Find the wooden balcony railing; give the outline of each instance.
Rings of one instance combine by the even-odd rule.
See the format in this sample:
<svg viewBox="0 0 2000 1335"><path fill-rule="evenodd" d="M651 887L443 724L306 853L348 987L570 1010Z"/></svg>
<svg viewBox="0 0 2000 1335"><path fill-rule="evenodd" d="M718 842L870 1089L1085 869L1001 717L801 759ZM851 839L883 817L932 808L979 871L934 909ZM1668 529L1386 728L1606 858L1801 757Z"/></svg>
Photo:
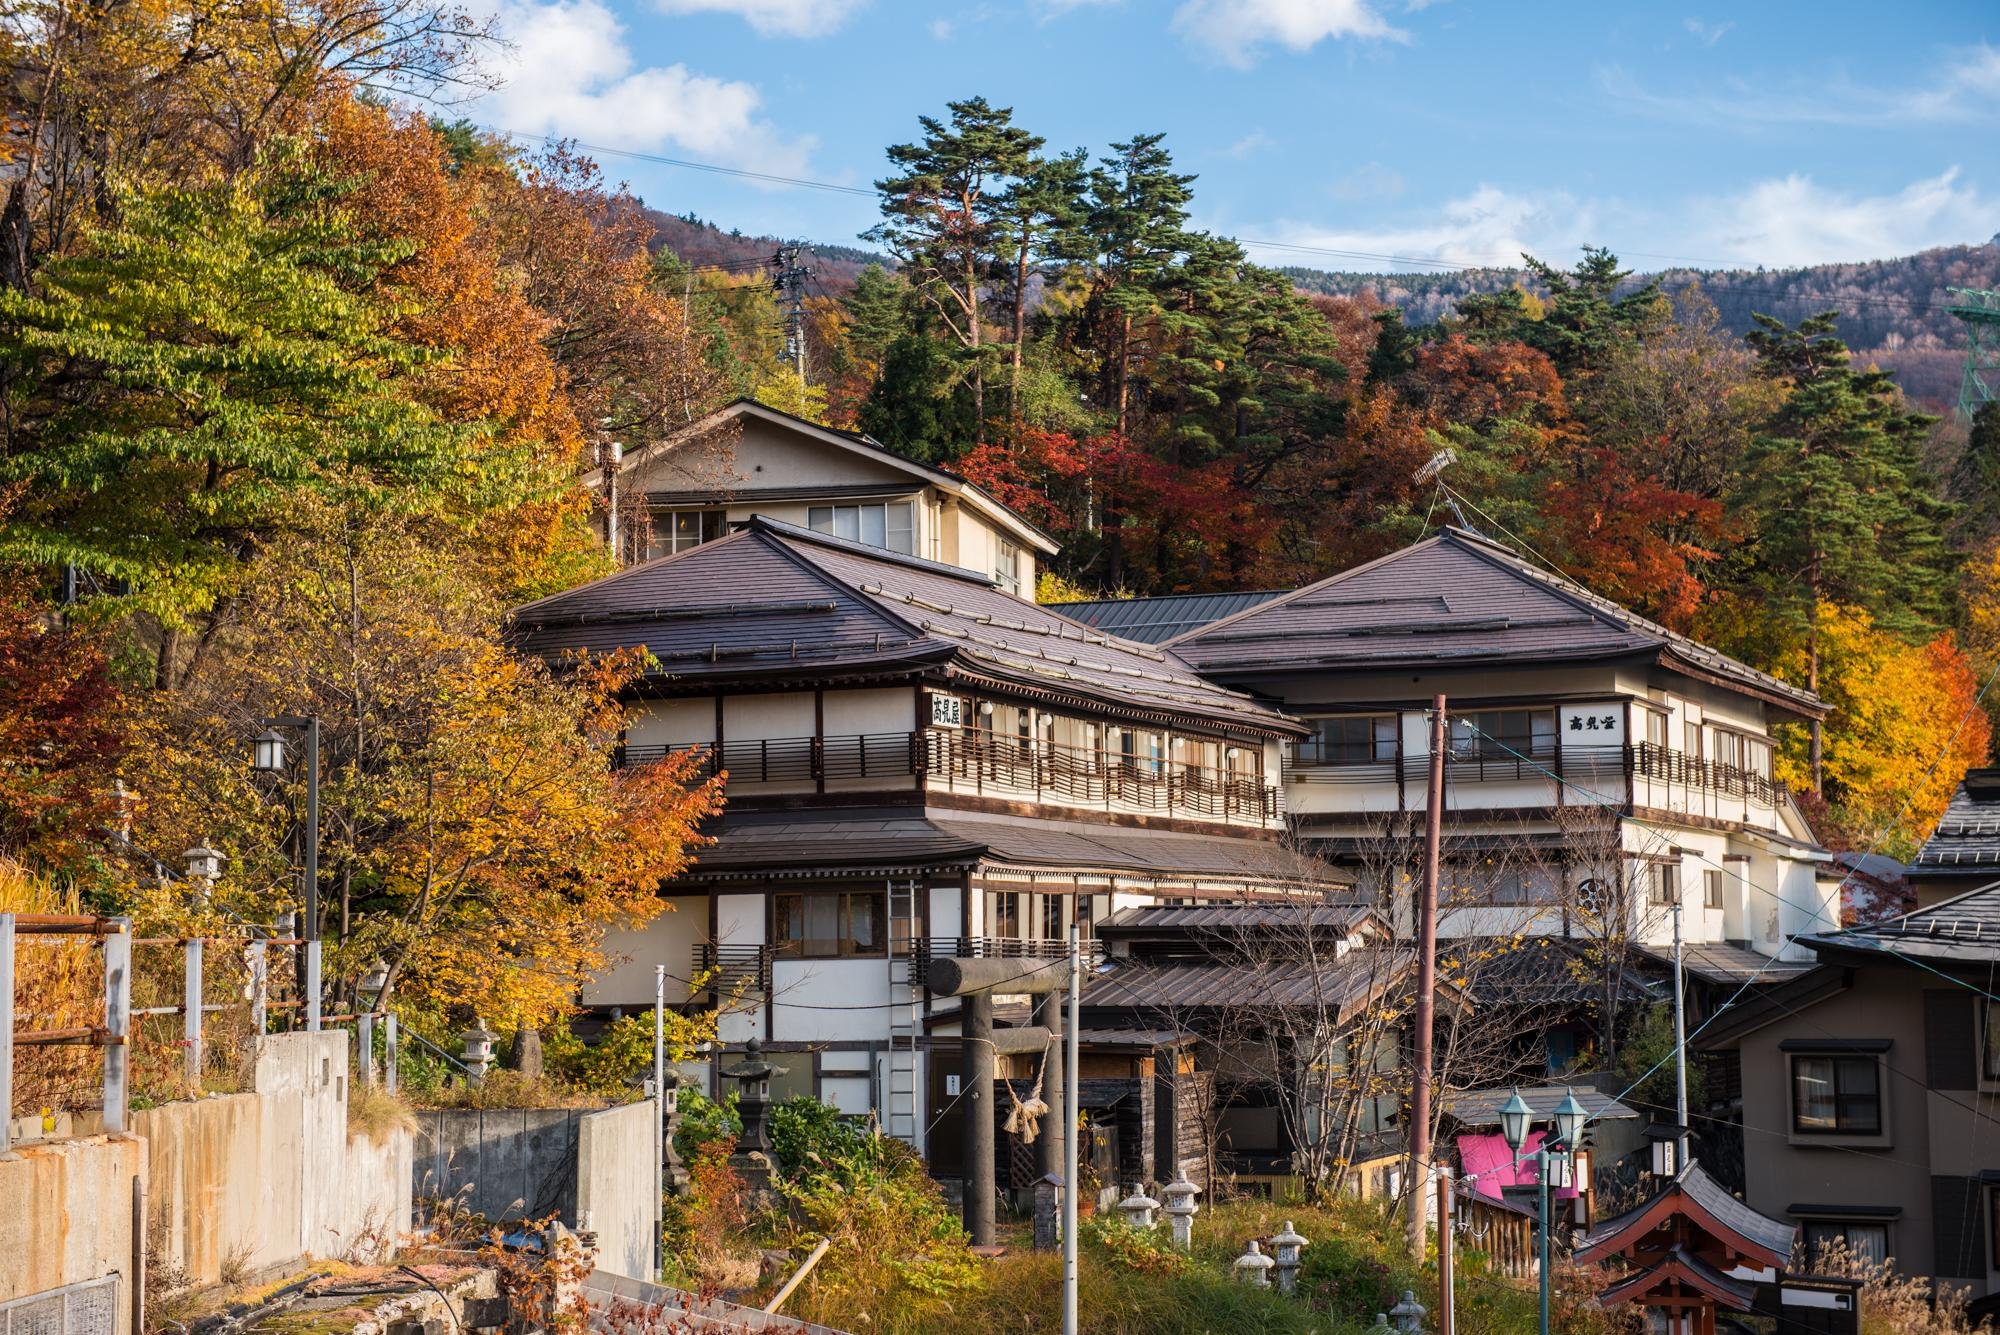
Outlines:
<svg viewBox="0 0 2000 1335"><path fill-rule="evenodd" d="M714 970L714 975L707 988L717 998L759 998L768 996L771 992L773 949L767 945L745 945L698 943L693 950L693 966L698 976Z"/></svg>
<svg viewBox="0 0 2000 1335"><path fill-rule="evenodd" d="M1281 812L1279 790L1253 775L1165 760L1152 760L969 729L960 731L934 730L927 733L927 769L935 776L1079 804L1269 822Z"/></svg>
<svg viewBox="0 0 2000 1335"><path fill-rule="evenodd" d="M1031 962L1067 959L1068 947L1066 940L1028 940L1004 937L939 937L917 938L898 947L898 954L906 953L922 968L935 958L985 958L1018 959ZM1101 944L1093 940L1084 940L1081 945L1084 967L1091 968L1101 957Z"/></svg>
<svg viewBox="0 0 2000 1335"><path fill-rule="evenodd" d="M1650 743L1626 748L1629 771L1641 777L1703 788L1727 795L1743 797L1769 807L1780 805L1789 795L1788 786L1767 776Z"/></svg>

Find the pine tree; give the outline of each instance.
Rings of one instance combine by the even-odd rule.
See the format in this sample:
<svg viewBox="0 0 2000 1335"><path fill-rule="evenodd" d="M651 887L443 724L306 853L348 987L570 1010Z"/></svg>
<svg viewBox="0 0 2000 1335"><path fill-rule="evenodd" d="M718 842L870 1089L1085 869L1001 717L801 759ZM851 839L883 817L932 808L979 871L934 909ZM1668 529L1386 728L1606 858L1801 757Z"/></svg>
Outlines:
<svg viewBox="0 0 2000 1335"><path fill-rule="evenodd" d="M1021 386L1031 275L1052 278L1061 266L1080 257L1085 243L1080 230L1085 217L1084 192L1087 181L1086 150L1034 160L1006 192L1000 207L1002 250L1011 253L1011 265L1002 275L1012 319L1008 412L1015 431L1020 428Z"/></svg>
<svg viewBox="0 0 2000 1335"><path fill-rule="evenodd" d="M984 440L986 309L992 277L1001 267L1002 222L1009 187L1026 173L1044 140L1012 124L1012 109L993 107L979 97L948 103L949 124L928 116L920 118L923 141L889 147L888 156L902 174L877 181L884 220L864 236L888 247L901 263L905 276L933 308L942 326L968 351L976 438Z"/></svg>
<svg viewBox="0 0 2000 1335"><path fill-rule="evenodd" d="M1817 691L1820 677L1819 610L1828 603L1863 609L1885 628L1910 636L1930 631L1946 616L1952 563L1943 532L1952 510L1920 456L1923 439L1937 419L1908 409L1888 373L1853 368L1848 348L1834 334L1837 312L1824 312L1791 327L1764 314L1746 340L1758 356L1760 372L1785 385L1785 400L1749 447L1732 507L1746 541L1737 558L1773 616L1805 638L1807 687ZM1812 725L1810 768L1814 793L1823 793L1823 737L1818 722Z"/></svg>

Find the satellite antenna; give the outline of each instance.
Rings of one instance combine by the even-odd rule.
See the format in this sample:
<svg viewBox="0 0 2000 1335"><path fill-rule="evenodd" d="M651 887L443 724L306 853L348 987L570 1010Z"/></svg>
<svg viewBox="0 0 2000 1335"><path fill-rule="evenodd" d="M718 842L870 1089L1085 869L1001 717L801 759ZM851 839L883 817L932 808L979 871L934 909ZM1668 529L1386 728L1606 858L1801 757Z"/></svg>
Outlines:
<svg viewBox="0 0 2000 1335"><path fill-rule="evenodd" d="M1437 452L1413 474L1413 482L1418 485L1436 479L1439 491L1452 511L1461 528L1475 531L1463 513L1452 490L1443 483L1441 476L1446 468L1456 461L1456 451L1447 447Z"/></svg>

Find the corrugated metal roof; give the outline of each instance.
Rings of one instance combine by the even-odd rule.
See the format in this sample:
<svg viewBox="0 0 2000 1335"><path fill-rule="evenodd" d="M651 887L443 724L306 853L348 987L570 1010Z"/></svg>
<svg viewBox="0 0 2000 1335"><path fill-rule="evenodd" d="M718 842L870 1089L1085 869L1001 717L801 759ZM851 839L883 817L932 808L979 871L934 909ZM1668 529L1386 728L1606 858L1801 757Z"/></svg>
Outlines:
<svg viewBox="0 0 2000 1335"><path fill-rule="evenodd" d="M1157 644L1283 595L1283 590L1264 590L1122 599L1090 600L1049 604L1068 616L1112 634L1145 643Z"/></svg>
<svg viewBox="0 0 2000 1335"><path fill-rule="evenodd" d="M1096 924L1099 936L1115 936L1130 932L1155 931L1214 931L1306 928L1331 931L1347 931L1373 917L1373 910L1364 906L1317 903L1277 903L1161 905L1134 906L1121 909Z"/></svg>
<svg viewBox="0 0 2000 1335"><path fill-rule="evenodd" d="M751 874L809 876L820 870L855 873L943 865L973 865L1126 874L1181 881L1230 881L1252 886L1315 884L1332 870L1266 839L1174 834L1025 819L988 820L864 809L809 818L761 813L726 815L710 830L715 842L698 850L686 879Z"/></svg>
<svg viewBox="0 0 2000 1335"><path fill-rule="evenodd" d="M1576 661L1660 655L1682 670L1720 678L1792 711L1821 714L1826 707L1817 697L1631 612L1558 575L1540 569L1480 535L1453 527L1436 536L1169 641L1191 663L1225 678L1247 673L1378 668L1409 664Z"/></svg>
<svg viewBox="0 0 2000 1335"><path fill-rule="evenodd" d="M1945 811L1906 872L1925 878L1947 877L1988 878L2000 877L2000 769L1973 769L1957 787Z"/></svg>
<svg viewBox="0 0 2000 1335"><path fill-rule="evenodd" d="M1682 963L1687 972L1708 982L1720 985L1775 984L1789 981L1817 967L1814 962L1779 960L1747 948L1726 943L1683 944ZM1672 947L1642 947L1640 951L1662 966L1672 967Z"/></svg>
<svg viewBox="0 0 2000 1335"><path fill-rule="evenodd" d="M1573 1092L1592 1120L1638 1119L1641 1113L1611 1096L1589 1087L1551 1085L1525 1088L1501 1087L1471 1090L1446 1090L1441 1099L1444 1114L1464 1126L1475 1127L1501 1124L1499 1110L1517 1091L1532 1110L1537 1120L1546 1122L1567 1096Z"/></svg>
<svg viewBox="0 0 2000 1335"><path fill-rule="evenodd" d="M1400 984L1415 962L1414 950L1383 947L1348 951L1336 961L1322 961L1318 967L1290 961L1231 964L1186 963L1166 964L1134 963L1109 965L1086 982L1081 1000L1083 1006L1159 1012L1252 1005L1313 1008L1341 1019Z"/></svg>
<svg viewBox="0 0 2000 1335"><path fill-rule="evenodd" d="M895 554L757 517L737 533L517 608L510 622L522 651L553 658L577 649L600 653L641 646L658 658L664 675L682 679L824 674L945 665L970 678L1086 696L1101 703L1154 713L1203 718L1272 733L1296 733L1301 726L1241 693L1206 681L1173 652L1117 638L996 589L991 581L954 567Z"/></svg>

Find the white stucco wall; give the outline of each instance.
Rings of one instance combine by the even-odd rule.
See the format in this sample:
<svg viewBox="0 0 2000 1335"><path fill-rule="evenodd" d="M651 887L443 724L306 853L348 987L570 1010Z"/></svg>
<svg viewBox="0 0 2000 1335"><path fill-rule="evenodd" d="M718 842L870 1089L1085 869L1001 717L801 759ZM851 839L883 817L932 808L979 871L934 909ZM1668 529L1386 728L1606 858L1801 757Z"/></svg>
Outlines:
<svg viewBox="0 0 2000 1335"><path fill-rule="evenodd" d="M780 959L773 962L773 996L778 1003L772 1020L773 1041L811 1042L882 1039L887 1037L890 998L887 960L879 958L865 959Z"/></svg>
<svg viewBox="0 0 2000 1335"><path fill-rule="evenodd" d="M695 946L708 938L708 898L704 894L668 897L659 915L641 928L615 929L607 934L604 947L610 963L581 989L585 1006L618 1006L641 1009L651 1008L655 997L655 965L666 966L669 1006L687 999L686 979L691 977Z"/></svg>

